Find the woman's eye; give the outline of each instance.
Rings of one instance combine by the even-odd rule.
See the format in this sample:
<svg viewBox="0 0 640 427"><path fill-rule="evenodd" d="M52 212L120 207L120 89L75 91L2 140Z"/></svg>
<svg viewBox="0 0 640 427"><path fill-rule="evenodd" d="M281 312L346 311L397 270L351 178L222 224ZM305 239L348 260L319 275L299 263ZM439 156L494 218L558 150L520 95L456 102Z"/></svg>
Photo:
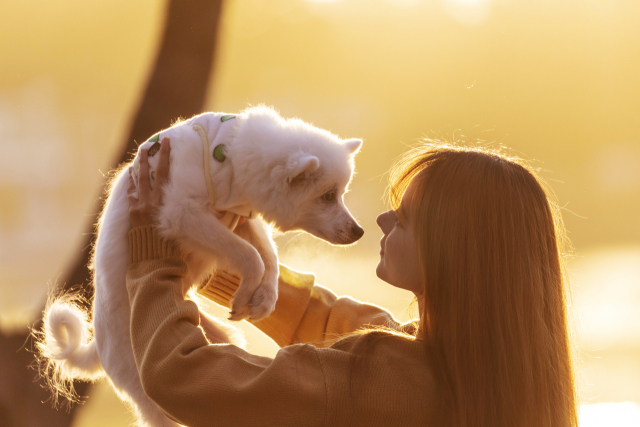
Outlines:
<svg viewBox="0 0 640 427"><path fill-rule="evenodd" d="M323 201L328 202L332 202L335 198L335 192L330 192L326 193L321 197Z"/></svg>

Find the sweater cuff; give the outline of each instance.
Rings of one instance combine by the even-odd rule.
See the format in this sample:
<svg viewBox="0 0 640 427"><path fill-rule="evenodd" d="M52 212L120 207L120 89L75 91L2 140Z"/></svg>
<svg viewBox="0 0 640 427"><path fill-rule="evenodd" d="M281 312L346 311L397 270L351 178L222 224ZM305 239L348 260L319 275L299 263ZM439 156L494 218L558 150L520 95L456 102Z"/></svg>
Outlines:
<svg viewBox="0 0 640 427"><path fill-rule="evenodd" d="M312 292L314 288L315 276L311 274L298 272L290 269L284 265L279 264L278 297L274 311L266 318L253 324L272 338L281 348L294 342L295 335L312 297ZM233 297L240 283L240 277L221 270L215 272L199 286L197 293L222 306L230 308Z"/></svg>
<svg viewBox="0 0 640 427"><path fill-rule="evenodd" d="M203 296L217 304L230 309L233 297L240 284L240 277L221 270L216 270L209 278L204 280L200 286L198 286L197 293Z"/></svg>
<svg viewBox="0 0 640 427"><path fill-rule="evenodd" d="M171 257L181 257L181 253L175 243L166 240L159 236L155 228L150 225L133 228L128 234L129 263L134 264L141 261L166 258Z"/></svg>

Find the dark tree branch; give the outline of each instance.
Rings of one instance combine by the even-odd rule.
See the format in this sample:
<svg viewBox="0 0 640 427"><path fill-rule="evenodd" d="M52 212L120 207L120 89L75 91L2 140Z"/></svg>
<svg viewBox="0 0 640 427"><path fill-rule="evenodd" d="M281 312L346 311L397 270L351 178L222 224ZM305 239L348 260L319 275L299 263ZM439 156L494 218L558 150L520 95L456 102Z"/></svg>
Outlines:
<svg viewBox="0 0 640 427"><path fill-rule="evenodd" d="M215 50L222 0L169 0L164 30L159 51L140 104L134 117L128 134L114 160L112 168L126 162L137 149L137 144L144 141L159 130L168 127L177 117L188 117L201 112L203 108ZM3 427L32 426L62 427L71 425L75 411L52 410L50 403L41 403L50 399L50 392L42 387L43 381L34 381L35 372L26 368L34 362L33 354L22 348L29 335L25 333L8 335L0 332L0 423ZM79 253L60 286L65 290L79 286L90 301L94 289L90 284L91 276L87 266L94 237L93 220L89 227ZM87 383L78 382L74 385L79 396L88 394L91 386ZM102 210L102 199L90 209L95 212ZM39 330L41 326L41 318L34 327ZM33 344L28 342L27 349L32 349Z"/></svg>
<svg viewBox="0 0 640 427"><path fill-rule="evenodd" d="M173 0L169 2L168 17L159 53L142 100L134 119L128 135L112 167L127 161L136 150L139 143L143 142L161 129L169 126L177 117L189 117L202 111L211 70L222 0ZM89 271L86 267L89 259L89 248L94 236L93 225L83 246L85 255L76 261L71 274L65 279L66 287L81 283L84 284L90 281Z"/></svg>

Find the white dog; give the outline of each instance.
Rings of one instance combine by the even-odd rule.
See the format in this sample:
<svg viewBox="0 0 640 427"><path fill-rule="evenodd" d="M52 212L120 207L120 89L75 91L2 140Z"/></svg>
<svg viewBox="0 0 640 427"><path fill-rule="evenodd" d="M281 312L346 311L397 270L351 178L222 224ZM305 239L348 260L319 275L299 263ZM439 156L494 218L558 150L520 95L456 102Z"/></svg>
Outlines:
<svg viewBox="0 0 640 427"><path fill-rule="evenodd" d="M353 157L363 144L360 139L342 140L330 133L296 119L285 120L269 107L254 107L236 115L205 113L164 130L140 146L133 165L136 178L139 168L140 149L149 149L150 174L152 182L158 162L157 145L165 136L171 140L170 175L164 190L163 205L159 211L157 229L161 236L176 242L186 256L190 284L198 283L217 267L224 266L238 273L243 278L232 302L231 320L259 320L269 315L274 308L277 297L278 260L267 222L281 231L304 230L333 244L350 244L359 239L364 232L346 208L342 198L353 173ZM84 313L65 297L51 301L45 314L44 340L39 346L58 378L94 380L106 374L121 397L131 403L140 425L157 426L175 426L144 393L135 364L130 341L130 308L125 279L129 262L127 236L130 226L127 195L128 171L126 166L114 177L98 227L98 235L93 256L95 296L93 304L93 339L89 343L90 326ZM211 319L201 314L201 323L211 341L225 343L231 342ZM240 215L250 219L236 227Z"/></svg>

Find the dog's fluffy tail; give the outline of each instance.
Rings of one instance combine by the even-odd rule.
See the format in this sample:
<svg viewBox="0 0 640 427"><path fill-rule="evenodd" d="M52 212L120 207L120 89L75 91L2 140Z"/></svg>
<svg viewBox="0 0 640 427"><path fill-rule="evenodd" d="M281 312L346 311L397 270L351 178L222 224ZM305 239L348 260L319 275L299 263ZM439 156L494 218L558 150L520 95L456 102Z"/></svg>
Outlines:
<svg viewBox="0 0 640 427"><path fill-rule="evenodd" d="M39 352L38 360L41 375L45 377L53 394L54 404L60 395L73 402L79 400L73 389L73 380L95 381L105 375L97 351L95 340L91 340L91 330L87 314L78 303L81 299L72 293L54 298L51 298L44 312L42 332L35 333Z"/></svg>

